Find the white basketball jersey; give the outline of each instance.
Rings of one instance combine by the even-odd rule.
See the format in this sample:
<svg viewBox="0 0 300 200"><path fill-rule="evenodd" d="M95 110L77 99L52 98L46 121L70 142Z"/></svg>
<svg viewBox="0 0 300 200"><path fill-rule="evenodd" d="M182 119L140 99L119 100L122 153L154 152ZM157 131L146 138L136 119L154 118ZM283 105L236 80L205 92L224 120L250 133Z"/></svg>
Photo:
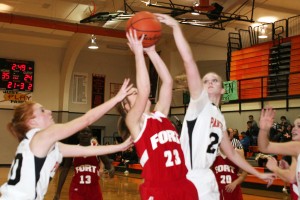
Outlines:
<svg viewBox="0 0 300 200"><path fill-rule="evenodd" d="M180 141L184 153L185 161L188 171L187 178L193 182L198 191L199 198L208 200L213 199L218 199L219 194L217 185L214 174L210 169L217 155L219 145L222 139L224 130L226 132L226 127L225 120L218 107L212 104L208 97L207 91L203 91L198 99L195 100L191 99L183 122L183 126ZM203 186L207 185L207 187Z"/></svg>
<svg viewBox="0 0 300 200"><path fill-rule="evenodd" d="M62 155L59 151L57 142L49 151L48 154L45 158L38 158L34 156L30 149L29 145L32 138L40 129L32 129L26 134L26 138L22 140L17 149L14 161L13 161L8 177L8 181L3 185L1 187L0 191L2 196L0 198L2 200L40 200L44 199L44 195L46 194L50 179L54 176L55 172L59 165L62 160Z"/></svg>

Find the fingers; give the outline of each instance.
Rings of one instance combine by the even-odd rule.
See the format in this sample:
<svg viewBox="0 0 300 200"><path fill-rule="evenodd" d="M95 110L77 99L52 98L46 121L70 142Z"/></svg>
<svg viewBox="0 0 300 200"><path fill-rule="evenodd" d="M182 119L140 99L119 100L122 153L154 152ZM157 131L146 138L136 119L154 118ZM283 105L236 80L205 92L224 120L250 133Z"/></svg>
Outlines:
<svg viewBox="0 0 300 200"><path fill-rule="evenodd" d="M275 174L267 174L267 178L265 180L267 183L267 187L270 187L273 183L274 179L276 178Z"/></svg>
<svg viewBox="0 0 300 200"><path fill-rule="evenodd" d="M267 188L269 188L273 183L275 176L273 179L269 179L267 182Z"/></svg>
<svg viewBox="0 0 300 200"><path fill-rule="evenodd" d="M126 32L126 36L130 44L136 42L140 42L140 43L144 40L145 36L145 34L141 34L143 35L139 38L136 30L131 28L132 29L130 29Z"/></svg>
<svg viewBox="0 0 300 200"><path fill-rule="evenodd" d="M277 163L276 157L275 159L273 156L267 156L267 159L274 162L275 161Z"/></svg>
<svg viewBox="0 0 300 200"><path fill-rule="evenodd" d="M132 87L133 89L133 84L130 84L126 89L127 94L131 89Z"/></svg>

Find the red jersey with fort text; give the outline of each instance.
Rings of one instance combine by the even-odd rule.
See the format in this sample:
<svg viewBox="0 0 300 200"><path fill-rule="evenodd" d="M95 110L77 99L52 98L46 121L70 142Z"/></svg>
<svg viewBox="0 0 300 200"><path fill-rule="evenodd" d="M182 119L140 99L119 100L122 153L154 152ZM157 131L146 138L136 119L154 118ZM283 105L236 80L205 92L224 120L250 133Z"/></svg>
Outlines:
<svg viewBox="0 0 300 200"><path fill-rule="evenodd" d="M234 181L238 178L239 167L226 157L221 154L219 154L216 158L216 159L211 168L215 175L218 184L220 195L220 200L229 200L233 199L237 200L241 200L243 199L242 195L241 186L237 185L235 189L231 192L227 192L225 188L226 186Z"/></svg>
<svg viewBox="0 0 300 200"><path fill-rule="evenodd" d="M92 156L90 157L75 157L73 161L74 167L74 174L72 182L75 183L79 184L77 185L88 184L98 184L99 178L99 168L100 170L98 158L96 156Z"/></svg>
<svg viewBox="0 0 300 200"><path fill-rule="evenodd" d="M185 165L183 154L180 144L179 136L174 126L161 112L156 112L149 115L145 115L145 121L141 132L135 142L137 153L140 159L140 162L143 167L142 175L145 180L154 183L160 182L161 183L168 181L176 180L186 178L187 169Z"/></svg>

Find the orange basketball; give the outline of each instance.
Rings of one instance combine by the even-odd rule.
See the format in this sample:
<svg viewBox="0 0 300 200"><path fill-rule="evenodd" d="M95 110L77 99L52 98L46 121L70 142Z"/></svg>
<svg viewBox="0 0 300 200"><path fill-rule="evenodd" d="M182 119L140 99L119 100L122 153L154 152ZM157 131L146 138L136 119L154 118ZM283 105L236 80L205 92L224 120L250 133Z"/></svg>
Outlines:
<svg viewBox="0 0 300 200"><path fill-rule="evenodd" d="M144 34L145 34L145 36L143 42L143 47L149 47L157 43L159 40L161 36L161 24L154 14L151 13L146 11L142 11L137 13L132 17L128 20L126 27L126 32L130 29L135 29L139 38Z"/></svg>

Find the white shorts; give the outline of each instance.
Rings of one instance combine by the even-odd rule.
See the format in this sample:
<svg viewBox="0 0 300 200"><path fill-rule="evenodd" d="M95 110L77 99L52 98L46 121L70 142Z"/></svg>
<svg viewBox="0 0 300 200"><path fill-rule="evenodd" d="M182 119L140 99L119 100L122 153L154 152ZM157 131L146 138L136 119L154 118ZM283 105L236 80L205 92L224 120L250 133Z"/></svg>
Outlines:
<svg viewBox="0 0 300 200"><path fill-rule="evenodd" d="M206 200L218 200L220 195L219 194L218 185L216 181L215 176L211 170L209 169L199 169L195 170L190 170L187 175L187 178L191 181L192 181L196 188L197 188L199 199Z"/></svg>

